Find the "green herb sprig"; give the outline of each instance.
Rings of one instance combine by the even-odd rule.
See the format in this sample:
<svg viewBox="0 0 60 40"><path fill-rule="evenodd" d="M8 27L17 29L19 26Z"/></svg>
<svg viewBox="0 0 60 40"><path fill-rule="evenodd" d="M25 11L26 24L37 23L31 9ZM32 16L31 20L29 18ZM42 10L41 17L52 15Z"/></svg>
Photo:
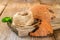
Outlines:
<svg viewBox="0 0 60 40"><path fill-rule="evenodd" d="M5 23L7 22L12 23L12 18L10 17L4 17L3 19L2 17L2 22Z"/></svg>

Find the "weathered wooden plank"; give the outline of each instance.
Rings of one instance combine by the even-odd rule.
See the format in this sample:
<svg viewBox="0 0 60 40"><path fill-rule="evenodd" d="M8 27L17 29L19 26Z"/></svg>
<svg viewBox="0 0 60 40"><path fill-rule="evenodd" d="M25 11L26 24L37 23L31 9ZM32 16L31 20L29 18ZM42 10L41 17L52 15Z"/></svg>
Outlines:
<svg viewBox="0 0 60 40"><path fill-rule="evenodd" d="M41 5L42 4L53 5L60 4L60 0L40 0Z"/></svg>
<svg viewBox="0 0 60 40"><path fill-rule="evenodd" d="M41 4L45 4L52 5L54 4L55 0L40 0Z"/></svg>
<svg viewBox="0 0 60 40"><path fill-rule="evenodd" d="M8 16L12 17L16 12L19 12L22 7L25 7L25 5L17 2L12 3L14 2L10 2L4 11L0 18L0 31L1 29L0 34L0 39L3 40L54 40L54 37L48 37L38 38L26 37L22 37L22 38L17 36L15 33L13 33L7 25L6 23L2 23L1 20L2 18ZM3 28L3 29L2 30L2 28Z"/></svg>
<svg viewBox="0 0 60 40"><path fill-rule="evenodd" d="M8 0L3 1L5 0L0 0L0 17L2 13L6 7L8 3L7 4Z"/></svg>
<svg viewBox="0 0 60 40"><path fill-rule="evenodd" d="M4 5L1 5L0 3L0 14L1 16L1 12L4 8Z"/></svg>
<svg viewBox="0 0 60 40"><path fill-rule="evenodd" d="M56 40L60 40L60 29L55 31L54 30L54 35Z"/></svg>
<svg viewBox="0 0 60 40"><path fill-rule="evenodd" d="M55 5L55 7L53 7L53 11L55 12L56 16L56 17L51 23L53 27L54 25L53 29L56 29L54 30L59 29L60 29L60 5Z"/></svg>
<svg viewBox="0 0 60 40"><path fill-rule="evenodd" d="M56 14L56 18L57 19L53 20L55 22L52 22L56 29L58 28L58 30L54 31L54 33L56 40L60 40L60 5L55 5L54 7L54 11Z"/></svg>

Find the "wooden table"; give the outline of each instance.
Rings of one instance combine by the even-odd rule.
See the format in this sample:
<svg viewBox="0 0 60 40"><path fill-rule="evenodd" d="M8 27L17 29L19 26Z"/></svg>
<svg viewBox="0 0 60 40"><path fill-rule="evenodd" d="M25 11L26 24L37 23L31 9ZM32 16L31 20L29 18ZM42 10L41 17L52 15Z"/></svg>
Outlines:
<svg viewBox="0 0 60 40"><path fill-rule="evenodd" d="M19 3L22 1L16 0L11 1L13 0L8 1L10 0L4 0L6 1L2 0L1 0L0 5L0 40L60 40L60 30L54 31L54 35L50 37L42 37L38 38L28 37L19 37L13 32L11 30L7 25L6 23L2 23L1 20L2 18L8 16L8 17L12 17L17 11L18 13L23 6L24 8L24 3ZM57 15L60 15L58 11L58 13ZM57 19L58 20L59 20L58 16ZM53 11L57 12L56 10ZM25 2L25 4L26 4L26 3ZM56 21L56 20L55 19L55 21ZM59 23L59 25L60 25L60 24ZM58 26L58 25L57 24L57 26Z"/></svg>

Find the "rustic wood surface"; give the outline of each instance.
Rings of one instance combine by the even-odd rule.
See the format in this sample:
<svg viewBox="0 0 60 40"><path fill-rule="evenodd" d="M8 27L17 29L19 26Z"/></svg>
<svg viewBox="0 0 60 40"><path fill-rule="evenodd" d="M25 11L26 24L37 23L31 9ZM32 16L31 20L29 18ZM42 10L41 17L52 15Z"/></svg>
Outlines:
<svg viewBox="0 0 60 40"><path fill-rule="evenodd" d="M60 30L58 30L53 33L55 33L54 36L55 34L55 39L58 40L60 40Z"/></svg>
<svg viewBox="0 0 60 40"><path fill-rule="evenodd" d="M54 11L56 14L56 18L52 24L55 24L53 25L57 28L60 28L60 6L57 5L54 9ZM60 29L59 29L55 31L54 30L54 35L56 40L60 40Z"/></svg>
<svg viewBox="0 0 60 40"><path fill-rule="evenodd" d="M0 15L1 15L8 3L8 0L4 1L5 0L0 0Z"/></svg>
<svg viewBox="0 0 60 40"><path fill-rule="evenodd" d="M19 12L22 7L26 7L24 6L26 3L20 3L21 1L18 0L14 0L13 1L11 0L9 1L9 3L5 2L6 0L4 1L4 0L1 0L0 3L2 5L0 7L2 8L0 9L1 11L0 11L0 14L2 12L2 15L0 16L0 40L60 40L60 31L58 30L57 31L54 31L54 35L50 37L39 37L39 38L34 38L34 37L19 37L13 31L11 31L11 29L7 25L6 23L2 23L1 20L3 17L6 17L6 16L12 17L16 12ZM59 11L59 9L54 9L55 13L57 14L57 18L54 21L53 24L51 24L55 26L56 25L56 27L60 26L59 22L60 22L60 19L59 19L60 17L59 16L60 16L60 12L57 13L57 11ZM7 6L5 7L6 3L7 3ZM6 8L4 9L4 7ZM4 12L3 9L4 9ZM8 0L7 0L8 1ZM2 11L3 11L3 12Z"/></svg>
<svg viewBox="0 0 60 40"><path fill-rule="evenodd" d="M60 6L53 6L53 10L55 13L56 17L51 23L52 26L54 26L53 29L56 29L54 30L59 29L60 29Z"/></svg>

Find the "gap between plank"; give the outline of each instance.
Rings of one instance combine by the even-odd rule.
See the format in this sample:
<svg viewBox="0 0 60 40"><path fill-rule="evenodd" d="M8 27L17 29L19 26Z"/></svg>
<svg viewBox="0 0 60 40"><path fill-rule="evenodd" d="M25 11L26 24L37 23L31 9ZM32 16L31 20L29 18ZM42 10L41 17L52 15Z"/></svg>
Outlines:
<svg viewBox="0 0 60 40"><path fill-rule="evenodd" d="M0 14L0 17L2 15L9 2L9 0L8 1L3 9Z"/></svg>

